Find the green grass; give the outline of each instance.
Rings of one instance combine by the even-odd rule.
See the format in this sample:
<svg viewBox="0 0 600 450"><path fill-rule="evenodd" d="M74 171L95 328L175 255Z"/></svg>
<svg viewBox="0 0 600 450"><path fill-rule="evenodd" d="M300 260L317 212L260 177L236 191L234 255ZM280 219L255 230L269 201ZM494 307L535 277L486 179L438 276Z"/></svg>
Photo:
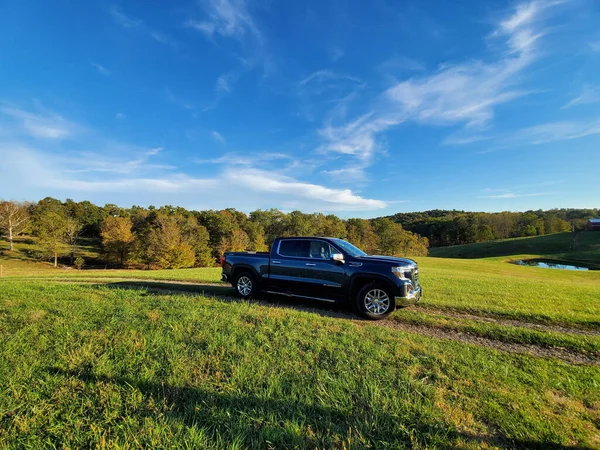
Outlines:
<svg viewBox="0 0 600 450"><path fill-rule="evenodd" d="M587 263L600 267L600 232L584 231L577 234L574 242L574 234L568 232L541 236L499 240L472 244L433 248L429 249L429 256L447 258L481 258L510 256L515 259L520 255L526 255L543 257L560 260Z"/></svg>
<svg viewBox="0 0 600 450"><path fill-rule="evenodd" d="M496 260L473 260L430 258L417 258L420 266L421 280L425 292L422 307L469 313L485 316L506 318L537 323L562 325L595 329L600 329L600 271L579 272L519 266Z"/></svg>
<svg viewBox="0 0 600 450"><path fill-rule="evenodd" d="M14 251L10 252L9 249L10 247L8 241L0 240L0 256L4 253L11 259L15 259L25 261L38 261L41 249L37 242L37 238L33 236L19 236L14 239ZM76 255L82 256L87 262L96 262L101 255L101 244L99 239L89 238L79 238ZM48 257L48 262L52 259Z"/></svg>
<svg viewBox="0 0 600 450"><path fill-rule="evenodd" d="M49 263L43 263L31 261L26 261L0 256L0 263L3 267L4 276L8 278L16 277L58 279L70 279L74 280L83 279L93 280L112 279L145 279L187 281L209 283L219 282L221 278L221 268L200 268L178 269L152 270L108 269L77 270L73 268L55 268Z"/></svg>
<svg viewBox="0 0 600 450"><path fill-rule="evenodd" d="M0 448L148 448L440 448L600 446L600 366L577 366L546 358L505 353L485 347L301 311L201 296L206 293L218 296L231 296L232 290L220 281L220 268L168 270L73 270L32 261L23 247L0 258L4 276L0 286ZM418 307L396 311L391 320L425 329L472 335L498 342L558 349L591 358L600 358L600 271L576 272L517 266L506 260L537 256L593 262L600 249L600 233L579 233L575 252L566 252L572 237L571 233L431 250L438 255L471 259L418 258L425 296ZM144 286L190 292L169 295L150 293Z"/></svg>
<svg viewBox="0 0 600 450"><path fill-rule="evenodd" d="M546 447L563 445L600 446L600 369L592 366L573 366L553 360L504 353L481 347L425 337L360 322L323 317L315 313L186 295L159 295L137 290L19 280L4 279L0 285L0 405L0 448L381 448L430 448L498 446Z"/></svg>

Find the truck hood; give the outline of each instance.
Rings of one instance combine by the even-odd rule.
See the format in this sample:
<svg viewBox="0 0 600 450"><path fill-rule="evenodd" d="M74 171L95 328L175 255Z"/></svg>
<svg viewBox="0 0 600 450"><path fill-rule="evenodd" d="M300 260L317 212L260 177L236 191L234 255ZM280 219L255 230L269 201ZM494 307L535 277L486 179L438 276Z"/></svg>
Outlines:
<svg viewBox="0 0 600 450"><path fill-rule="evenodd" d="M356 259L371 262L381 262L393 264L399 266L406 266L408 265L417 267L417 263L411 259L405 258L394 257L377 255L370 255L366 256L363 256Z"/></svg>

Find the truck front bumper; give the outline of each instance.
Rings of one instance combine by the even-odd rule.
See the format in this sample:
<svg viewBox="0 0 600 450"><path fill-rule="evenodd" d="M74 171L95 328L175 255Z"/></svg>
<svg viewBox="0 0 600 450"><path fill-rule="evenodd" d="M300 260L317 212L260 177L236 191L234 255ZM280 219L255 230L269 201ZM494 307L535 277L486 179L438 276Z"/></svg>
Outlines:
<svg viewBox="0 0 600 450"><path fill-rule="evenodd" d="M422 290L421 286L414 287L410 284L404 285L404 291L403 295L399 296L395 296L395 302L397 307L407 306L416 304L422 297Z"/></svg>

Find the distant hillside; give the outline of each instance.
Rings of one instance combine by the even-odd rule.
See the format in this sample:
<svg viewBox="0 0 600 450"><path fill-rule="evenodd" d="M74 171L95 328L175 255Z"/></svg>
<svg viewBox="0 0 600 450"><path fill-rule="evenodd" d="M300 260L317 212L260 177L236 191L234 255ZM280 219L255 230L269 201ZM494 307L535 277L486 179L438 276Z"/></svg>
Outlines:
<svg viewBox="0 0 600 450"><path fill-rule="evenodd" d="M576 230L577 231L585 229L588 219L600 216L600 211L596 209L554 209L550 210L533 210L522 212L500 212L492 213L451 210L435 210L420 212L400 213L387 217L402 225L404 229L428 238L431 247L438 247L469 244L494 240L547 235Z"/></svg>
<svg viewBox="0 0 600 450"><path fill-rule="evenodd" d="M478 258L523 255L534 255L569 261L589 262L600 265L600 232L588 231L583 232L573 233L568 232L542 236L508 239L471 244L434 248L429 249L429 256L445 258Z"/></svg>

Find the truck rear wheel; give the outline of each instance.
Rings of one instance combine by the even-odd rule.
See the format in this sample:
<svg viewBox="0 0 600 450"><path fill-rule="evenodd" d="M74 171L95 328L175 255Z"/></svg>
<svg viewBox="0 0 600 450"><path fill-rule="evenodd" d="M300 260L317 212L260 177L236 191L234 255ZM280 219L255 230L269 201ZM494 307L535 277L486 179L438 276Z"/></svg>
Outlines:
<svg viewBox="0 0 600 450"><path fill-rule="evenodd" d="M256 295L258 291L258 284L255 279L254 275L249 272L242 272L237 274L234 280L233 286L235 290L237 295L242 298L247 299L252 297Z"/></svg>
<svg viewBox="0 0 600 450"><path fill-rule="evenodd" d="M379 320L387 318L394 310L394 298L386 287L380 284L372 283L365 286L358 292L356 300L358 312L364 317L373 320Z"/></svg>

